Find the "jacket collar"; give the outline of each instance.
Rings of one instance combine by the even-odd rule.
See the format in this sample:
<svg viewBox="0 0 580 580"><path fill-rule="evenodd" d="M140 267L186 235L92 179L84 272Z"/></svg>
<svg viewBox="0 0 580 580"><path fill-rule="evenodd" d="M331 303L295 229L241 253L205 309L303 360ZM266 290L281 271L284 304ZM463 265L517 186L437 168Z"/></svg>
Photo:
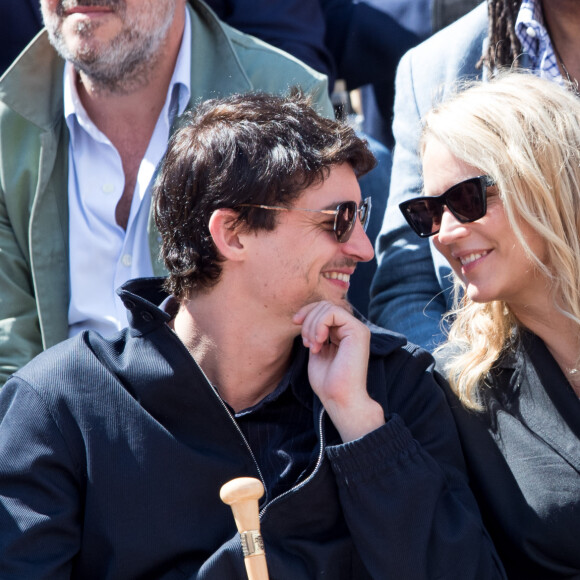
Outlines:
<svg viewBox="0 0 580 580"><path fill-rule="evenodd" d="M531 332L522 331L513 351L499 361L495 373L499 379L494 388L496 398L503 397L500 406L509 410L510 414L515 415L542 439L580 472L580 403L557 363L541 339ZM507 371L502 375L501 370Z"/></svg>
<svg viewBox="0 0 580 580"><path fill-rule="evenodd" d="M184 427L177 419L175 424L169 419L174 416L172 409L186 406L197 407L199 397L203 397L205 402L201 408L207 404L214 408L225 407L215 392L209 386L209 382L201 369L193 360L182 343L169 329L164 333L157 333L173 316L158 307L170 296L162 287L165 277L133 279L119 288L117 292L128 309L129 334L136 338L150 333L153 342L161 352L170 351L173 368L172 386L170 390L165 384L167 378L163 375L159 381L160 389L154 387L156 382L151 370L147 368L147 376L122 380L126 384L136 385L136 397L146 409L156 416L166 417L163 421L175 434ZM369 392L384 392L384 376L371 370L381 357L406 345L406 338L378 327L362 319L371 329L371 360L369 364ZM289 380L295 396L305 406L312 409L315 417L321 417L322 404L309 387L307 371L307 350L298 338L294 346L297 357L289 370ZM326 422L326 438L330 441L337 441L338 434L330 422ZM208 388L196 389L194 393L189 388L193 380L198 384L206 382ZM195 437L192 433L198 428L193 424L186 428L183 437ZM205 415L196 421L206 426L207 419ZM145 348L148 341L138 341ZM222 442L227 442L230 433ZM233 425L233 421L227 421L228 425ZM142 373L140 368L135 372Z"/></svg>
<svg viewBox="0 0 580 580"><path fill-rule="evenodd" d="M62 119L63 103L63 80L64 62L58 55L49 42L47 31L43 29L0 79L0 100L17 113L35 125L46 130L51 130Z"/></svg>
<svg viewBox="0 0 580 580"><path fill-rule="evenodd" d="M147 333L152 327L167 323L172 316L158 307L170 296L162 287L165 278L160 277L141 278L128 281L116 291L129 311L128 316L130 327L140 333ZM355 311L354 315L367 325L371 331L371 339L370 350L372 355L383 356L405 345L407 341L404 336L379 327L366 320L361 314Z"/></svg>

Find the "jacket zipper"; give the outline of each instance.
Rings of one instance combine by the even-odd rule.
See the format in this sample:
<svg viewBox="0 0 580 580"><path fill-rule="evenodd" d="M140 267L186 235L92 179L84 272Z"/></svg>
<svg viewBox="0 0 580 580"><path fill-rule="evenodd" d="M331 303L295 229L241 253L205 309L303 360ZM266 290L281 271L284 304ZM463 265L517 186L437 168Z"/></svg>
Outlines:
<svg viewBox="0 0 580 580"><path fill-rule="evenodd" d="M242 439L250 455L258 473L261 481L264 487L266 497L267 499L268 492L264 478L260 469L258 463L248 442L236 421L235 418L230 411L223 400L219 395L216 390L211 384L208 380L207 382L214 394L217 398Z"/></svg>
<svg viewBox="0 0 580 580"><path fill-rule="evenodd" d="M240 436L251 457L264 488L266 497L268 492L265 481L256 459L248 442L232 414L219 394L209 380L207 376L199 364L198 364L174 331L169 329L172 337L178 344L178 348L182 349L187 355L187 356L202 375L214 396L216 397Z"/></svg>
<svg viewBox="0 0 580 580"><path fill-rule="evenodd" d="M290 489L268 502L264 506L260 511L259 515L261 520L268 508L286 496L295 492L306 485L310 481L312 480L318 471L322 462L325 446L325 442L323 428L323 424L322 426L325 411L322 407L319 417L318 427L319 433L320 449L316 464L312 472L302 481L296 484Z"/></svg>
<svg viewBox="0 0 580 580"><path fill-rule="evenodd" d="M261 519L268 508L282 498L291 493L293 493L307 484L316 474L321 464L325 447L325 442L323 428L323 420L325 412L324 406L320 412L318 424L320 449L316 464L311 474L302 481L296 484L290 489L268 502L268 490L264 478L254 454L248 442L236 421L234 417L217 391L211 383L201 367L195 360L174 332L170 332L179 344L180 348L184 349L189 357L205 379L212 392L219 402L237 431L250 455L265 490L266 503L260 511L259 516Z"/></svg>

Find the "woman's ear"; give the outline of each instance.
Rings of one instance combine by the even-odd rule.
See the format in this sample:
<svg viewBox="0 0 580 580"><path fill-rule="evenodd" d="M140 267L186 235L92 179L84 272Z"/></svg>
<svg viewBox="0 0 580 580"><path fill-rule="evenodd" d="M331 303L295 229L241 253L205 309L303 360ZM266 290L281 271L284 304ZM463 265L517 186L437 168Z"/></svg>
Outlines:
<svg viewBox="0 0 580 580"><path fill-rule="evenodd" d="M239 235L242 224L237 223L238 214L235 210L227 208L223 208L214 211L209 221L209 230L212 237L213 241L221 255L227 260L238 261L243 259L245 248Z"/></svg>

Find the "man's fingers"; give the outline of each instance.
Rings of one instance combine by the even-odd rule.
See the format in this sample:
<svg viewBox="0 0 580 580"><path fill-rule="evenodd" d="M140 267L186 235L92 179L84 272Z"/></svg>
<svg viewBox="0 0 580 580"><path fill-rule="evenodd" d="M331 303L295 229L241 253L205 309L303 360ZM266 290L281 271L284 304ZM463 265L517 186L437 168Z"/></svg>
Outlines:
<svg viewBox="0 0 580 580"><path fill-rule="evenodd" d="M320 302L315 302L308 304L303 307L294 315L293 320L294 324L302 324L304 321L307 315L319 305L322 303Z"/></svg>
<svg viewBox="0 0 580 580"><path fill-rule="evenodd" d="M294 320L297 324L302 320L302 334L304 345L309 348L314 353L318 353L324 345L331 341L338 345L344 330L351 324L354 328L359 322L345 309L332 303L324 301L307 305L298 312Z"/></svg>

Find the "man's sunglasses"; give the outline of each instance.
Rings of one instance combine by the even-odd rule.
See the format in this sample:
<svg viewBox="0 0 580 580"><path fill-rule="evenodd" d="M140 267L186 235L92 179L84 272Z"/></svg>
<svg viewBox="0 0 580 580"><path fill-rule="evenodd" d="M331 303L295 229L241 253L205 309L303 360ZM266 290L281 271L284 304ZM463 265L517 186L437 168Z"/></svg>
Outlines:
<svg viewBox="0 0 580 580"><path fill-rule="evenodd" d="M254 204L240 204L236 207L251 207L269 210L282 211L303 211L317 213L321 213L335 216L333 229L338 243L344 243L348 241L354 228L357 214L365 232L367 228L370 216L371 206L371 197L366 197L358 208L356 201L347 201L338 205L335 210L318 210L292 207L288 208L280 206L273 206Z"/></svg>
<svg viewBox="0 0 580 580"><path fill-rule="evenodd" d="M455 218L462 223L470 223L483 217L487 210L487 188L495 185L494 180L488 176L484 175L465 180L453 186L442 194L438 196L423 196L411 199L399 204L400 209L408 223L417 234L422 237L429 237L439 232L444 208L445 205Z"/></svg>

